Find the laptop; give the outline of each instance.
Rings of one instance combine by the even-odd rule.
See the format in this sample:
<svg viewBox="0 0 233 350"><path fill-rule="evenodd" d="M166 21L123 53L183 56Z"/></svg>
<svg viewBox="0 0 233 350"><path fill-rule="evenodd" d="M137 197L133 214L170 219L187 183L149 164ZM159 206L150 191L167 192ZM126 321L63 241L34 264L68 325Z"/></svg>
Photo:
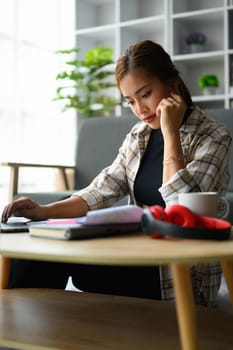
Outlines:
<svg viewBox="0 0 233 350"><path fill-rule="evenodd" d="M12 233L29 232L29 229L28 224L30 221L29 219L22 217L15 217L13 216L8 219L7 223L0 223L0 233Z"/></svg>

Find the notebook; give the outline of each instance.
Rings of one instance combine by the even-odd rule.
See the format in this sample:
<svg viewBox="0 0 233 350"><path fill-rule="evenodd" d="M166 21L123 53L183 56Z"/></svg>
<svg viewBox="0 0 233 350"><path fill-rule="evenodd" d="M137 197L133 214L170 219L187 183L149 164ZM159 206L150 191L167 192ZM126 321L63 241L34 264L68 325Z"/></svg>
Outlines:
<svg viewBox="0 0 233 350"><path fill-rule="evenodd" d="M141 217L144 209L134 205L126 205L117 207L89 211L85 217L81 218L59 219L35 222L25 218L21 218L11 217L6 224L1 224L0 228L0 232L5 233L29 232L31 236L60 239L83 239L130 233L137 232L141 232Z"/></svg>

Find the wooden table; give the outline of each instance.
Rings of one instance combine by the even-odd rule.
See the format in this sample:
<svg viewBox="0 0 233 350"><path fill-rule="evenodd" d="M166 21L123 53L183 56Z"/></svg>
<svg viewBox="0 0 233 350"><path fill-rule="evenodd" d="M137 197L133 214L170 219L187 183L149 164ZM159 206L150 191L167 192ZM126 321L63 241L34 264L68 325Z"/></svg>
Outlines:
<svg viewBox="0 0 233 350"><path fill-rule="evenodd" d="M145 266L161 264L169 264L173 271L177 313L181 346L183 350L196 350L203 346L197 333L196 313L202 313L201 319L204 320L206 315L212 311L212 316L208 318L208 323L212 325L223 318L223 314L215 310L209 310L194 306L191 282L189 271L189 263L201 262L220 261L224 272L231 300L233 304L233 241L221 241L167 240L152 240L149 236L136 235L106 238L101 239L67 242L36 238L32 238L27 234L2 234L0 237L0 253L3 257L12 258L18 258L64 262L95 264L118 265L143 265ZM132 301L136 308L141 308L142 314L145 313L143 301L132 297ZM165 346L160 345L159 349L169 349L166 345L169 334L169 330L164 332L163 342ZM144 300L144 303L149 303L153 309L156 304L158 309L161 302ZM230 314L225 322L233 329L233 320ZM14 291L2 291L2 293L8 293L6 297L12 295L14 299L18 294ZM112 300L113 309L118 297L110 296L105 296ZM162 311L157 316L157 326L160 321L158 317L163 320ZM214 349L213 344L209 345L205 344L204 349ZM141 329L142 333L148 332L145 324ZM94 347L83 347L83 349L98 349L98 346ZM164 308L169 307L167 302L162 302ZM131 298L124 298L120 300L124 303L123 299L131 300ZM233 348L233 337L230 341ZM215 349L224 349L224 347L219 347ZM174 342L173 349L177 348ZM147 327L152 331L151 325ZM94 298L99 299L98 294ZM122 321L126 318L122 315ZM121 331L123 326L119 324ZM223 340L222 345L226 346ZM102 349L109 348L103 346ZM7 267L7 258L5 261ZM77 293L83 295L86 293ZM4 302L1 308L4 307Z"/></svg>

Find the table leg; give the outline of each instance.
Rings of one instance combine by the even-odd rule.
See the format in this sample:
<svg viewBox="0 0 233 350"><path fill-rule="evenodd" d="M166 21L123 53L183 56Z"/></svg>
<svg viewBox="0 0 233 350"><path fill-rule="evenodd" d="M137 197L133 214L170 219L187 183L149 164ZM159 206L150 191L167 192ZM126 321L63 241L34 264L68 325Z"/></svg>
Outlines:
<svg viewBox="0 0 233 350"><path fill-rule="evenodd" d="M228 289L231 302L233 305L233 261L221 261L221 265L225 278Z"/></svg>
<svg viewBox="0 0 233 350"><path fill-rule="evenodd" d="M173 264L171 265L173 276L174 286L177 315L180 335L182 350L198 350L198 343L197 328L194 301L191 279L189 267L187 265L179 264Z"/></svg>
<svg viewBox="0 0 233 350"><path fill-rule="evenodd" d="M2 289L6 289L8 285L9 276L10 270L10 258L0 256L0 290Z"/></svg>

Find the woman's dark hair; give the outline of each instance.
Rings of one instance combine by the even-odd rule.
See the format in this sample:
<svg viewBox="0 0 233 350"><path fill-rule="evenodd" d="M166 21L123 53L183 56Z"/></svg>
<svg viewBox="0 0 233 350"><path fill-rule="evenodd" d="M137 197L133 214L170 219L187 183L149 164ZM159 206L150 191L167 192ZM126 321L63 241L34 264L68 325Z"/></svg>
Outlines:
<svg viewBox="0 0 233 350"><path fill-rule="evenodd" d="M171 59L168 53L159 44L149 40L145 40L136 43L132 45L126 50L125 54L120 57L117 62L115 71L115 75L117 86L119 87L120 82L125 75L130 72L138 68L142 68L147 72L149 76L154 76L164 83L168 83L172 81L178 81L178 85L179 93L182 97L187 105L188 106L192 106L192 99L189 91L187 87L180 76L179 72L176 68Z"/></svg>

